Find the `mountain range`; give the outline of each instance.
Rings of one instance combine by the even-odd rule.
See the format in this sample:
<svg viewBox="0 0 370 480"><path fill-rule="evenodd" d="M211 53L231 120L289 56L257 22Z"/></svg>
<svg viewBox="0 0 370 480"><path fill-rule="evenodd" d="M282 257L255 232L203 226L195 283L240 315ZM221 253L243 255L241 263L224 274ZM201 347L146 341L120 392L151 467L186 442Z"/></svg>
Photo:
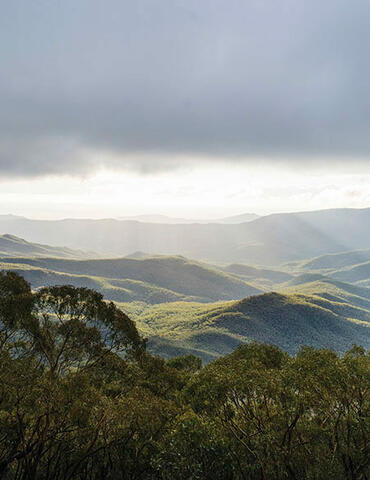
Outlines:
<svg viewBox="0 0 370 480"><path fill-rule="evenodd" d="M370 209L356 210L343 209L322 211L272 215L238 224L161 224L119 220L77 220L41 221L11 216L0 216L0 227L4 233L0 238L0 270L12 270L22 275L36 289L42 286L68 284L96 289L119 306L136 321L141 332L147 337L150 351L166 357L192 352L207 361L233 350L238 344L255 340L273 343L293 354L304 344L345 352L354 342L370 348L370 251L369 247ZM28 233L27 240L15 236L17 232ZM194 258L180 254L193 251Z"/></svg>
<svg viewBox="0 0 370 480"><path fill-rule="evenodd" d="M237 224L251 221L259 218L259 215L252 213L245 213L243 214L226 217L219 218L215 219L193 219L172 217L164 215L141 215L133 216L119 217L118 220L135 221L146 223L173 224L206 224L210 223L233 224Z"/></svg>
<svg viewBox="0 0 370 480"><path fill-rule="evenodd" d="M65 245L69 248L93 251L106 256L124 256L136 251L143 251L149 254L181 255L199 260L220 263L243 263L268 266L341 252L369 248L368 240L370 233L370 208L366 209L340 209L267 215L248 222L233 224L214 223L208 224L162 224L110 219L94 220L85 219L45 220L33 220L20 217L0 216L0 232L25 237L32 242L45 243L52 245Z"/></svg>

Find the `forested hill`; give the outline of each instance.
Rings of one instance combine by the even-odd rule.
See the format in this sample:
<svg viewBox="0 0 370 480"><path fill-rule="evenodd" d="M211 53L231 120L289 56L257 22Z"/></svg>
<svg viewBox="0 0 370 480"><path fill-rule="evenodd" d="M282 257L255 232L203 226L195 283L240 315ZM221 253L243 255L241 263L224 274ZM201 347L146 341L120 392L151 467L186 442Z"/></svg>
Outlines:
<svg viewBox="0 0 370 480"><path fill-rule="evenodd" d="M285 293L270 293L232 302L221 302L205 305L181 302L150 306L138 309L127 304L122 304L122 308L136 320L139 328L149 339L149 348L160 355L171 356L191 352L201 357L206 361L230 352L240 344L255 340L274 344L294 355L302 345L309 345L319 348L330 348L342 353L354 343L370 348L370 289L329 281L303 283L298 286L284 287Z"/></svg>
<svg viewBox="0 0 370 480"><path fill-rule="evenodd" d="M275 344L292 354L302 345L330 348L342 353L354 343L368 347L370 335L370 289L366 287L370 276L365 264L344 267L340 270L326 271L326 276L314 270L308 272L306 265L314 260L298 263L295 272L290 264L283 270L254 267L240 264L218 267L176 256L140 256L144 258L88 259L84 260L50 257L5 257L0 260L0 269L18 272L36 289L48 286L68 284L77 287L93 288L103 294L106 299L114 301L137 322L139 329L148 339L149 350L167 357L192 352L207 361L229 352L239 344L256 340ZM352 283L344 282L338 278L356 275ZM260 294L273 291L278 293Z"/></svg>

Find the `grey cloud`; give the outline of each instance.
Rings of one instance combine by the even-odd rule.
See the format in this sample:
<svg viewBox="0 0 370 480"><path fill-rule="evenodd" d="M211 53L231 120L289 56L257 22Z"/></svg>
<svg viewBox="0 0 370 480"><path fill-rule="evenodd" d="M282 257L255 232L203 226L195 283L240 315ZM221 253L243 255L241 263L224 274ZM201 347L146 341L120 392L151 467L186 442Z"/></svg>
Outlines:
<svg viewBox="0 0 370 480"><path fill-rule="evenodd" d="M179 155L193 155L247 162L256 156L269 156L274 162L281 157L296 164L326 157L335 163L353 156L362 165L369 163L370 143L370 103L369 86L370 2L363 0L310 0L265 0L165 0L109 1L92 0L36 1L21 0L2 3L0 21L0 175L20 175L68 172L82 174L99 165L99 151L116 153L114 167L133 168L143 171L174 167L180 163Z"/></svg>

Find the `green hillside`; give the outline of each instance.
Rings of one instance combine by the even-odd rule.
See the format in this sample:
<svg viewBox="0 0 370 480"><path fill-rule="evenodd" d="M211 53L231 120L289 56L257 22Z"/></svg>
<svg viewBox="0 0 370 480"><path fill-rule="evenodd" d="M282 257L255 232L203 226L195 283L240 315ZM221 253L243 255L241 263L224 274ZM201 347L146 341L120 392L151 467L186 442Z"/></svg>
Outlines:
<svg viewBox="0 0 370 480"><path fill-rule="evenodd" d="M348 282L355 282L366 281L370 279L370 261L364 263L344 268L330 273L330 276L336 279Z"/></svg>
<svg viewBox="0 0 370 480"><path fill-rule="evenodd" d="M136 320L139 328L149 339L149 347L154 352L166 356L178 355L185 351L195 353L204 359L208 360L231 351L239 344L255 340L274 344L291 353L295 353L302 345L310 345L320 348L332 348L342 353L354 343L370 348L370 311L368 291L364 289L367 296L356 298L358 306L349 304L345 301L351 294L338 288L336 299L325 298L325 290L319 294L292 292L288 294L278 293L271 293L250 297L241 301L221 302L206 305L179 302L154 306L136 305L120 305L124 310ZM306 285L307 292L315 290L314 286Z"/></svg>
<svg viewBox="0 0 370 480"><path fill-rule="evenodd" d="M321 256L300 262L289 262L281 267L291 273L299 273L306 272L307 278L311 275L316 275L319 279L321 274L340 281L359 284L366 286L370 286L370 250L359 250ZM297 279L292 280L297 282Z"/></svg>
<svg viewBox="0 0 370 480"><path fill-rule="evenodd" d="M274 269L267 269L254 267L249 265L239 264L232 264L222 268L223 271L236 275L245 280L252 283L257 286L267 291L276 288L280 284L288 281L293 278L292 274L287 272Z"/></svg>
<svg viewBox="0 0 370 480"><path fill-rule="evenodd" d="M370 289L368 288L339 281L329 278L321 276L318 280L311 277L311 281L307 279L306 282L298 282L303 277L307 278L306 275L300 277L296 277L295 281L291 281L281 287L281 292L286 293L299 293L317 296L336 302L341 302L352 306L356 306L361 308L370 309Z"/></svg>
<svg viewBox="0 0 370 480"><path fill-rule="evenodd" d="M236 299L260 293L262 290L251 285L241 278L205 266L181 257L152 257L154 258L134 259L125 258L117 259L91 260L77 260L50 258L6 258L0 264L0 270L11 270L16 271L28 280L34 288L47 285L67 283L76 286L83 286L96 289L105 295L108 299L121 302L142 301L151 304L183 300L188 301L210 302L220 300Z"/></svg>
<svg viewBox="0 0 370 480"><path fill-rule="evenodd" d="M17 255L0 257L0 270L12 270L20 274L36 289L40 287L66 284L94 289L102 293L106 299L114 301L137 322L139 329L149 340L149 347L152 352L169 357L191 352L208 360L231 351L239 344L254 340L276 344L293 355L304 343L320 348L327 347L342 352L349 348L354 342L369 347L370 299L370 290L367 286L370 280L369 262L358 265L343 266L349 259L348 255L338 260L337 255L330 256L332 266L342 263L339 269L317 269L317 259L294 263L277 268L264 268L241 264L233 264L226 266L213 266L178 256L135 254L128 258L96 259L61 258L56 256L34 256L27 252L21 256ZM33 244L5 235L5 240L28 247ZM357 261L359 257L351 255L351 261Z"/></svg>
<svg viewBox="0 0 370 480"><path fill-rule="evenodd" d="M370 249L365 250L359 250L326 255L320 256L300 263L295 266L300 269L312 271L316 271L337 270L342 268L360 264L365 262L370 261Z"/></svg>

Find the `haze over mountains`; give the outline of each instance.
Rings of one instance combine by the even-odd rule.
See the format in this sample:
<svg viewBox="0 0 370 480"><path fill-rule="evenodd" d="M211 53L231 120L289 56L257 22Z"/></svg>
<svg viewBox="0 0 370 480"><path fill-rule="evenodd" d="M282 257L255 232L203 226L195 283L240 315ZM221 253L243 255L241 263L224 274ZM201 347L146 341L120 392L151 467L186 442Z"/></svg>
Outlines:
<svg viewBox="0 0 370 480"><path fill-rule="evenodd" d="M246 213L242 214L233 216L214 219L195 219L181 218L171 217L164 215L139 215L135 216L119 217L118 220L126 220L139 221L145 223L175 224L192 224L196 223L203 224L213 223L230 224L235 224L252 221L260 217L259 215L252 213Z"/></svg>
<svg viewBox="0 0 370 480"><path fill-rule="evenodd" d="M124 256L136 251L141 251L151 254L182 255L191 258L221 263L244 263L269 266L291 261L301 260L322 255L367 248L370 231L370 209L340 209L268 215L248 222L233 224L214 223L210 224L161 224L109 219L96 220L86 219L44 220L33 220L20 217L0 216L0 232L11 234L26 238L30 241L58 245L65 245L69 248L95 251L108 256Z"/></svg>
<svg viewBox="0 0 370 480"><path fill-rule="evenodd" d="M46 285L65 284L93 288L103 293L106 299L114 301L137 322L138 327L148 338L151 351L167 357L189 352L199 355L206 361L231 351L240 343L256 340L274 343L293 354L304 344L344 351L354 343L370 347L370 251L369 247L370 209L354 210L342 209L324 211L271 215L240 224L161 224L119 220L76 220L42 221L10 216L0 217L0 227L4 232L0 239L0 270L12 270L22 275L36 289ZM97 254L69 248L72 246L103 252L112 258L97 258ZM29 242L30 237L48 239L54 246ZM18 232L29 233L26 240L14 236ZM183 256L187 252L192 252L195 256Z"/></svg>
<svg viewBox="0 0 370 480"><path fill-rule="evenodd" d="M36 256L41 257L46 256L70 258L89 258L96 256L96 254L83 251L70 249L66 247L54 247L47 245L32 243L10 234L0 235L0 257L9 256L20 255Z"/></svg>

